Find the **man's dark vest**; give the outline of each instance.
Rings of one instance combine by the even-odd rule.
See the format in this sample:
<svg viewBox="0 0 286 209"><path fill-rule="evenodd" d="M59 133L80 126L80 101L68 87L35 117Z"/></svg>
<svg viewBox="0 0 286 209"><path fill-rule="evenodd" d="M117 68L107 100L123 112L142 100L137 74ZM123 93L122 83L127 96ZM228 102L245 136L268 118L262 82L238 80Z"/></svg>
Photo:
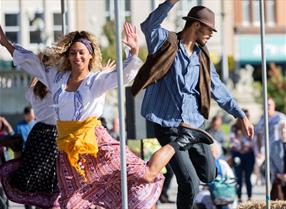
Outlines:
<svg viewBox="0 0 286 209"><path fill-rule="evenodd" d="M143 89L154 83L166 75L174 61L178 48L178 43L179 41L176 32L168 32L168 36L166 40L156 53L147 56L146 62L143 65L136 76L133 84L131 90L134 97ZM211 87L210 62L209 54L207 48L205 47L201 47L201 52L199 56L200 64L200 69L199 82L197 87L200 94L200 113L208 120L210 107L211 91L210 93Z"/></svg>

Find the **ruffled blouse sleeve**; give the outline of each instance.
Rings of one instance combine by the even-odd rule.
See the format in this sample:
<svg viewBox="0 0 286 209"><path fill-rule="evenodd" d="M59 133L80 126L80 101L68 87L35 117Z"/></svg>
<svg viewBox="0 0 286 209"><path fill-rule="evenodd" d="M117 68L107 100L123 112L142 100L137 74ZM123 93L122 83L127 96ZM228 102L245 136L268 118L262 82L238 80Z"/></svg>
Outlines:
<svg viewBox="0 0 286 209"><path fill-rule="evenodd" d="M13 55L13 59L14 65L23 70L29 74L36 77L49 88L51 87L53 80L55 76L58 71L54 68L50 67L45 67L37 55L36 56L33 52L29 51L18 45L15 45L15 49Z"/></svg>
<svg viewBox="0 0 286 209"><path fill-rule="evenodd" d="M117 68L113 70L112 71L108 70L100 72L94 75L93 81L91 87L92 94L94 94L94 96L99 96L109 90L117 87L118 83ZM140 58L134 55L132 57L131 55L124 61L123 68L123 77L124 85L128 84L128 83L134 79L136 75L142 64L142 62Z"/></svg>

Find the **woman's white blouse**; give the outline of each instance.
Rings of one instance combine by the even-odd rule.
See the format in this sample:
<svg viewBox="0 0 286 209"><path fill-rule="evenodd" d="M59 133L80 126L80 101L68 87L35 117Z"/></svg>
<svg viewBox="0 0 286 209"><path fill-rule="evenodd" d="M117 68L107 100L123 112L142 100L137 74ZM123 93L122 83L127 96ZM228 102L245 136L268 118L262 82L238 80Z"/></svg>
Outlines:
<svg viewBox="0 0 286 209"><path fill-rule="evenodd" d="M88 76L83 80L77 90L73 92L68 92L65 90L67 87L67 82L71 72L61 72L54 68L50 67L45 67L36 55L29 51L19 46L15 46L15 50L13 54L13 58L14 64L30 74L36 77L48 87L52 94L53 107L55 111L58 120L83 120L92 116L100 117L102 115L105 101L105 92L116 87L117 87L117 74L116 69L111 71L89 72ZM142 61L136 56L129 56L124 63L124 85L134 79L142 63Z"/></svg>
<svg viewBox="0 0 286 209"><path fill-rule="evenodd" d="M28 88L25 94L26 99L29 101L33 109L36 116L36 121L38 122L42 122L46 124L55 125L56 123L56 113L53 107L53 99L52 95L50 91L48 91L47 95L42 99L34 95L33 90L33 88Z"/></svg>

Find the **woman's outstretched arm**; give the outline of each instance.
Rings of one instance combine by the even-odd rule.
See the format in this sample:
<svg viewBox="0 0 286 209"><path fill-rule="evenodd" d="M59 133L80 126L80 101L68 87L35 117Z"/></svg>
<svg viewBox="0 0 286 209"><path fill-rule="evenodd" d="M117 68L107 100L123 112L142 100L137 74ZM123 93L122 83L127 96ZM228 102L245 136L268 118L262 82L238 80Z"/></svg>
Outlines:
<svg viewBox="0 0 286 209"><path fill-rule="evenodd" d="M10 43L10 42L7 38L0 24L0 44L6 48L9 52L13 58L13 61L15 65L29 74L34 75L32 76L36 77L44 84L49 88L52 86L54 79L55 76L58 71L52 67L46 68L45 66L39 58L39 57L32 52L25 49L18 45L14 45Z"/></svg>
<svg viewBox="0 0 286 209"><path fill-rule="evenodd" d="M130 24L127 21L124 25L125 38L123 41L124 44L129 47L129 54L128 54L126 59L123 64L123 76L124 84L127 84L134 79L138 71L142 64L142 61L138 58L139 46L138 35L135 27ZM117 79L117 68L113 69L115 70L109 71L103 71L98 73L95 78L96 82L94 82L91 88L93 93L94 92L96 96L100 95L105 92L118 86Z"/></svg>
<svg viewBox="0 0 286 209"><path fill-rule="evenodd" d="M11 55L12 57L13 55L13 51L14 53L15 48L10 42L7 38L4 32L3 31L1 24L0 27L0 44L6 48L8 50Z"/></svg>

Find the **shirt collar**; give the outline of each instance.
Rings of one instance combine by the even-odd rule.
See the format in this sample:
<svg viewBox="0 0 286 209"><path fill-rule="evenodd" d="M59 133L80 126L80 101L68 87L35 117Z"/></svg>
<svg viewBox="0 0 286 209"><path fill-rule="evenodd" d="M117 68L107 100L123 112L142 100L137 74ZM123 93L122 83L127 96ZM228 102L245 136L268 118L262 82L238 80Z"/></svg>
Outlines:
<svg viewBox="0 0 286 209"><path fill-rule="evenodd" d="M181 39L179 42L179 47L184 53L187 57L189 57L188 54L188 53ZM196 54L194 55L199 56L199 54L201 50L201 49L196 43L193 51L193 54L191 55Z"/></svg>

